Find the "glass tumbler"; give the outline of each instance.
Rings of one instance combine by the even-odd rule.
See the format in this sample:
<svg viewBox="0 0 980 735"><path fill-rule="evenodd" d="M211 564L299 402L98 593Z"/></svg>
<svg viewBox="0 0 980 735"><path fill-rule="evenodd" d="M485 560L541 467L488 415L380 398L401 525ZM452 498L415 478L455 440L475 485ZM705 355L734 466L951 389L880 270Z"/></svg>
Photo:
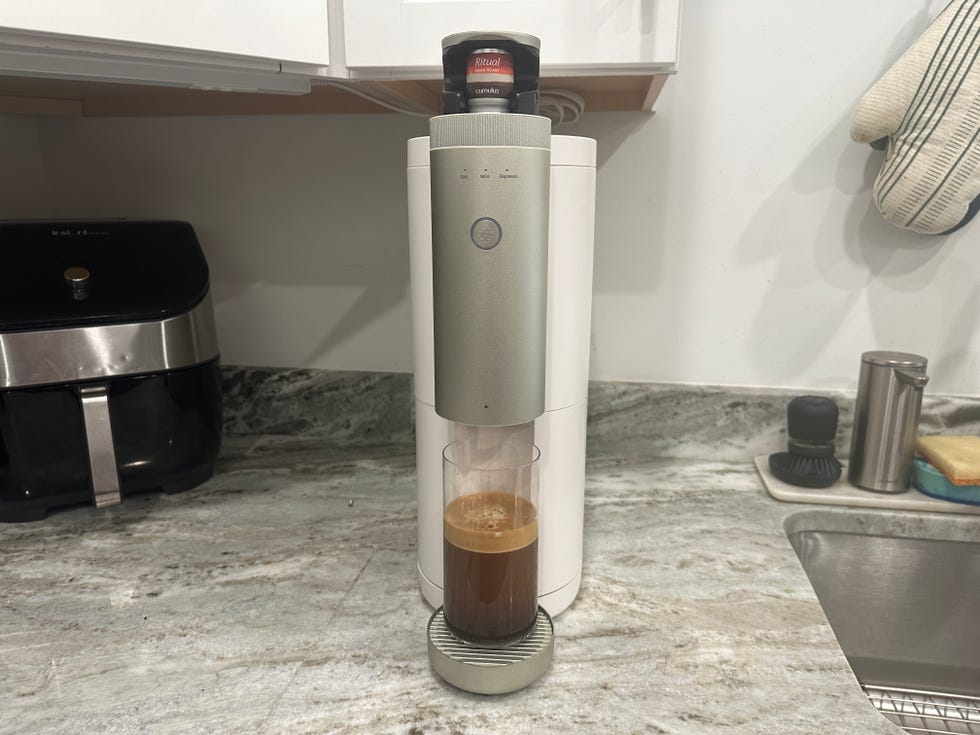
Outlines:
<svg viewBox="0 0 980 735"><path fill-rule="evenodd" d="M444 613L447 625L458 638L474 643L502 645L521 638L532 629L537 615L538 499L539 450L534 444L483 438L472 438L448 444L443 453L444 522Z"/></svg>

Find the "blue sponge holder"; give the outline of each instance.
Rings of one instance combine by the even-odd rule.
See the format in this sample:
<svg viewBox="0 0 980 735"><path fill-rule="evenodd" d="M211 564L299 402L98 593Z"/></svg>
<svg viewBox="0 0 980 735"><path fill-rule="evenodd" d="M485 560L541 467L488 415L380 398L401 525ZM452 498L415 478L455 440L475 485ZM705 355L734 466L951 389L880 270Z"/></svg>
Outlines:
<svg viewBox="0 0 980 735"><path fill-rule="evenodd" d="M976 506L980 506L980 486L974 485L962 486L951 483L949 479L933 466L921 458L914 458L913 463L913 485L924 494L939 499Z"/></svg>

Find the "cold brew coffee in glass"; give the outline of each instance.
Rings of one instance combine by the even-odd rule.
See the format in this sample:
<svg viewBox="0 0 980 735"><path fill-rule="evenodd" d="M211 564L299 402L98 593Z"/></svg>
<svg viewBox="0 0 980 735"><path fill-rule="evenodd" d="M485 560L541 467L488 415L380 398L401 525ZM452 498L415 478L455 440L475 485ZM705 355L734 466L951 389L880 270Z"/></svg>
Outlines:
<svg viewBox="0 0 980 735"><path fill-rule="evenodd" d="M538 514L537 506L539 451L533 444L482 438L472 438L448 444L443 453L444 517L444 614L449 629L459 638L476 644L504 645L524 637L533 627L537 613Z"/></svg>

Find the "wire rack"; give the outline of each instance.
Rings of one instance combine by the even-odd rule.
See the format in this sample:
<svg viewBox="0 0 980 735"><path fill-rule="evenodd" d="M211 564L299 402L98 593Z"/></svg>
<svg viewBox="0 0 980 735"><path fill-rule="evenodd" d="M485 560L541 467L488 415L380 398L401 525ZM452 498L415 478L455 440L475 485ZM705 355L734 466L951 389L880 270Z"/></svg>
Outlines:
<svg viewBox="0 0 980 735"><path fill-rule="evenodd" d="M929 691L863 685L863 689L873 705L891 721L910 733L980 735L980 699L968 696Z"/></svg>

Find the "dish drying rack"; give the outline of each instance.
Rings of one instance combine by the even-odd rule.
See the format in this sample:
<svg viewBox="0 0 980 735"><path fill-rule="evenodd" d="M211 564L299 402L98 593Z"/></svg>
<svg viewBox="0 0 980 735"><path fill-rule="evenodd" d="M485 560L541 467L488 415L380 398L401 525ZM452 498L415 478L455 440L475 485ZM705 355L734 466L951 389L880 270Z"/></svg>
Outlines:
<svg viewBox="0 0 980 735"><path fill-rule="evenodd" d="M963 695L871 685L862 685L866 695L877 710L893 723L913 734L980 735L980 699Z"/></svg>

